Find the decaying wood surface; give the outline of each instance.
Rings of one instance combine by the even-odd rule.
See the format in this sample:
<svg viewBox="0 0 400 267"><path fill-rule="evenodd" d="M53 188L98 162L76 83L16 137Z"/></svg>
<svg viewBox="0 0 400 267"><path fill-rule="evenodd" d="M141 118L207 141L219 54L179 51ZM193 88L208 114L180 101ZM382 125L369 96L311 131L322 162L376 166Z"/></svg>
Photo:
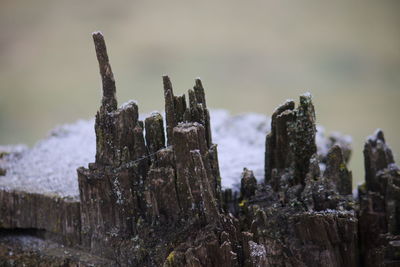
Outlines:
<svg viewBox="0 0 400 267"><path fill-rule="evenodd" d="M198 78L188 93L188 106L185 95L175 97L169 76L163 76L165 107L166 130L160 113L152 113L144 122L139 120L138 105L132 101L118 108L115 83L102 34L96 31L93 35L103 86L103 98L95 121L96 143L96 161L78 169L80 200L63 199L53 196L8 190L0 190L0 227L3 231L0 240L0 263L4 265L83 266L360 266L400 266L400 172L380 130L369 138L364 148L366 183L359 187L357 200L352 195L352 175L347 166L351 150L339 140L333 140L329 151L325 157L317 156L316 135L316 121L313 103L310 94L301 95L298 107L293 101L284 102L272 115L271 130L266 137L265 164L265 182L258 184L252 170L244 169L239 192L221 188L217 146L212 141L209 110L207 108L204 87ZM28 230L35 235L40 231L42 246L19 242L16 232ZM65 246L66 254L58 246Z"/></svg>

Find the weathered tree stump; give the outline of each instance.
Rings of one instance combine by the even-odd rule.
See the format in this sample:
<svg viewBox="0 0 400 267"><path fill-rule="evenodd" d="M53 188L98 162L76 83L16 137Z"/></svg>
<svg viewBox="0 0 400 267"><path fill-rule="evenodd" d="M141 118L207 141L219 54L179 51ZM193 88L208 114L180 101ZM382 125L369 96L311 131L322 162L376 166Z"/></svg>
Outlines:
<svg viewBox="0 0 400 267"><path fill-rule="evenodd" d="M340 266L400 266L400 172L380 130L367 140L364 151L366 175L366 184L359 187L359 198L352 197L352 175L347 166L351 152L348 143L338 137L331 137L328 153L318 155L316 140L316 120L311 94L302 95L297 108L293 100L285 102L272 115L271 130L266 136L264 181L258 183L252 171L244 168L239 191L221 187L217 145L213 144L209 111L207 107L204 88L200 79L196 79L194 87L188 91L188 106L185 95L175 97L169 76L163 76L165 105L166 131L161 113L153 113L143 121L139 120L139 108L133 100L118 108L115 83L102 34L96 31L93 35L103 88L103 98L95 119L96 149L95 162L78 169L79 198L68 198L45 194L21 191L11 188L0 188L0 263L4 265L87 266ZM6 175L7 169L0 166L0 175ZM10 157L18 157L18 153L10 150ZM26 235L30 236L29 242L21 242Z"/></svg>

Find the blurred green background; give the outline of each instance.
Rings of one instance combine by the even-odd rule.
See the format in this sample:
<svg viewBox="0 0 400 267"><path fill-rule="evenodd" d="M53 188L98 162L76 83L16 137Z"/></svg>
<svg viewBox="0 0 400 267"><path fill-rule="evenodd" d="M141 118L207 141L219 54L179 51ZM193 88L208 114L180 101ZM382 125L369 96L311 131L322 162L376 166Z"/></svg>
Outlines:
<svg viewBox="0 0 400 267"><path fill-rule="evenodd" d="M171 1L100 1L0 0L0 144L26 143L32 145L56 125L94 116L100 101L100 79L90 32L100 30L105 34L111 62L117 83L119 104L131 98L138 100L142 112L163 109L161 74L170 74L176 93L182 93L192 86L195 77L201 77L206 88L208 105L213 108L226 108L234 113L257 112L270 116L275 108L287 98L298 98L299 94L309 90L313 95L319 123L329 131L337 130L351 135L354 141L354 150L351 166L356 180L363 180L362 150L364 139L378 127L383 129L397 159L400 152L399 124L400 104L400 1Z"/></svg>

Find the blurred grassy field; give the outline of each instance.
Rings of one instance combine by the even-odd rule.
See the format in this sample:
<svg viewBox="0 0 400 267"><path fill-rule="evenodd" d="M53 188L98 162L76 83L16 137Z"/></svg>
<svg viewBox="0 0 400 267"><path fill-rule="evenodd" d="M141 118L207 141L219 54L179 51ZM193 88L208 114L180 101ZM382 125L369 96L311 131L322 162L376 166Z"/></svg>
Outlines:
<svg viewBox="0 0 400 267"><path fill-rule="evenodd" d="M206 87L209 107L230 109L233 113L256 112L271 115L276 106L288 98L297 98L299 94L309 90L313 95L319 122L329 131L335 130L352 135L354 140L354 151L351 166L356 180L363 180L362 151L364 139L378 127L384 130L387 140L396 154L400 153L400 104L400 1L394 1L228 1L100 1L0 0L0 144L23 143L32 145L56 125L94 116L100 101L100 79L90 33L99 29L105 34L112 66L115 74L120 103L132 98L138 100L142 112L163 109L161 74L170 74L177 93L182 93L192 86L194 78L200 76Z"/></svg>

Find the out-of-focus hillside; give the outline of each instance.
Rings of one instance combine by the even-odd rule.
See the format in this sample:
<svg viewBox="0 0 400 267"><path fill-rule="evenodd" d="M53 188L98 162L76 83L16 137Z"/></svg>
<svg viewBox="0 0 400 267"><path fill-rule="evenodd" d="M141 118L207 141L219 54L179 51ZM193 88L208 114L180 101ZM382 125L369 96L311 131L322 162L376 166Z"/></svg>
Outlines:
<svg viewBox="0 0 400 267"><path fill-rule="evenodd" d="M228 109L235 113L252 111L271 115L274 109L287 98L297 98L299 94L309 90L314 96L318 122L326 127L328 131L336 130L353 135L354 149L352 165L357 181L362 178L362 148L364 139L378 127L384 129L388 141L395 153L400 154L399 122L400 104L400 1L291 1L159 1L97 1L1 0L0 8L0 144L17 143L33 144L56 125L94 116L100 100L100 79L90 33L99 29L105 34L112 66L115 73L120 104L131 98L137 99L143 112L163 109L161 74L167 73L171 76L176 92L183 92L193 84L193 79L198 76L202 78L207 91L207 100L210 107Z"/></svg>

